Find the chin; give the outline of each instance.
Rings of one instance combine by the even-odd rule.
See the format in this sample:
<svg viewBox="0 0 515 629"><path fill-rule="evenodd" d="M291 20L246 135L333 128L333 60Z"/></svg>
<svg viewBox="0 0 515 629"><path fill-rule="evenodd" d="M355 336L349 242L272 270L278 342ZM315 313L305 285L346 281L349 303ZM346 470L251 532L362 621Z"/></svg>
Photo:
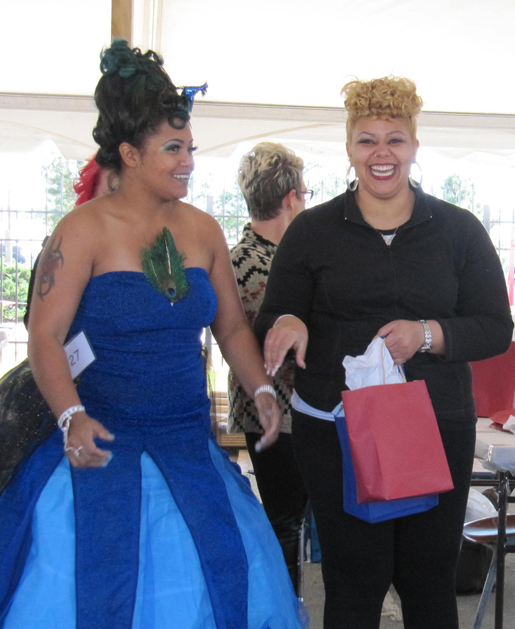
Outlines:
<svg viewBox="0 0 515 629"><path fill-rule="evenodd" d="M407 180L405 184L400 185L399 181L395 182L391 181L378 182L374 180L373 184L375 185L364 186L368 193L377 198L386 199L393 198L399 194L410 188Z"/></svg>
<svg viewBox="0 0 515 629"><path fill-rule="evenodd" d="M187 197L188 193L188 185L177 187L176 185L173 190L169 190L167 196L168 196L170 201L179 200L184 198Z"/></svg>

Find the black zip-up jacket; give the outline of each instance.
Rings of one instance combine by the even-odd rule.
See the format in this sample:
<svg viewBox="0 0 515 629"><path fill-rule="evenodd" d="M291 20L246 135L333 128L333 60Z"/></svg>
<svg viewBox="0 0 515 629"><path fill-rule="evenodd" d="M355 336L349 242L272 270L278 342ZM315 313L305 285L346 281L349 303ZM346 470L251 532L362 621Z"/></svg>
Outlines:
<svg viewBox="0 0 515 629"><path fill-rule="evenodd" d="M345 372L341 362L346 355L355 356L363 354L380 327L393 320L435 319L440 323L445 337L446 353L442 356L418 352L405 364L407 380L425 380L441 429L449 429L473 426L476 420L469 361L482 360L507 351L511 341L513 326L504 277L498 256L486 231L473 214L417 190L414 210L408 222L399 227L389 247L381 234L364 221L353 194L349 192L299 215L289 227L280 244L272 265L265 297L254 329L262 343L267 331L281 314L294 314L307 325L309 336L305 369L296 368L295 389L303 401L320 410L331 411L341 399L341 391L345 389Z"/></svg>

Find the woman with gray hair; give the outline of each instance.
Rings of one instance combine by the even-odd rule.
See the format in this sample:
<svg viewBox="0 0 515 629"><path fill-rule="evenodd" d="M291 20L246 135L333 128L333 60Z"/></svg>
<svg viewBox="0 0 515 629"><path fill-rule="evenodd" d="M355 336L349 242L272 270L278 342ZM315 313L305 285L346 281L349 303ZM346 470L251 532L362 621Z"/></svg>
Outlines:
<svg viewBox="0 0 515 629"><path fill-rule="evenodd" d="M231 257L237 280L239 292L248 321L253 325L264 297L270 267L278 245L289 224L305 207L306 198L310 199L313 192L306 190L303 180L303 160L281 144L262 142L241 158L238 176L238 182L247 204L251 220L244 228L242 238L231 251ZM291 408L290 399L293 389L294 360L287 359L274 377L274 386L282 416L281 432L277 442L268 450L257 452L256 445L263 433L256 407L232 372L229 373L229 432L244 432L263 505L281 545L293 584L299 596L301 590L298 565L298 541L307 502L307 493L294 456L291 432Z"/></svg>

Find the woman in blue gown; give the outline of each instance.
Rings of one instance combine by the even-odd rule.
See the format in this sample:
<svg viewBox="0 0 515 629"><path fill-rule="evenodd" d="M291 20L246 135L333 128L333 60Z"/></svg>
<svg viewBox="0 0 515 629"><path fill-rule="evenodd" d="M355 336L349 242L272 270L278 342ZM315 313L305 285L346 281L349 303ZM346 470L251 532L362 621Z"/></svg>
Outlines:
<svg viewBox="0 0 515 629"><path fill-rule="evenodd" d="M117 42L102 54L102 76L95 94L100 116L93 135L100 146L96 161L119 174L118 191L77 207L61 221L46 245L38 270L29 329L29 359L38 385L64 432L54 431L23 465L0 498L0 628L7 629L300 629L298 606L277 540L248 484L212 439L201 342L202 329L209 324L225 357L255 401L266 433L259 446L268 448L278 436L280 417L261 356L242 310L223 233L213 218L182 201L193 169L193 146L187 97L178 94L155 53L129 49L127 42ZM95 357L74 385L63 343L83 331ZM71 360L81 362L84 349L82 344Z"/></svg>

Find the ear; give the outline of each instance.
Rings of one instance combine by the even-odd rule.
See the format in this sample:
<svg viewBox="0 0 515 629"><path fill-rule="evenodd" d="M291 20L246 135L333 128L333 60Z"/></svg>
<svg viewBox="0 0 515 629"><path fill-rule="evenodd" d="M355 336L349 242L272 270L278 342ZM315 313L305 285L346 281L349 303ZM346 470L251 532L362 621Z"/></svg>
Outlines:
<svg viewBox="0 0 515 629"><path fill-rule="evenodd" d="M347 141L346 145L346 149L347 155L350 161L351 157L351 153L349 144Z"/></svg>
<svg viewBox="0 0 515 629"><path fill-rule="evenodd" d="M286 208L287 210L292 211L295 209L294 202L295 197L296 198L297 194L295 189L293 189L284 197L283 201L282 206Z"/></svg>
<svg viewBox="0 0 515 629"><path fill-rule="evenodd" d="M119 147L119 151L123 162L127 167L132 168L136 168L140 164L141 160L141 155L138 149L126 142L122 142Z"/></svg>

